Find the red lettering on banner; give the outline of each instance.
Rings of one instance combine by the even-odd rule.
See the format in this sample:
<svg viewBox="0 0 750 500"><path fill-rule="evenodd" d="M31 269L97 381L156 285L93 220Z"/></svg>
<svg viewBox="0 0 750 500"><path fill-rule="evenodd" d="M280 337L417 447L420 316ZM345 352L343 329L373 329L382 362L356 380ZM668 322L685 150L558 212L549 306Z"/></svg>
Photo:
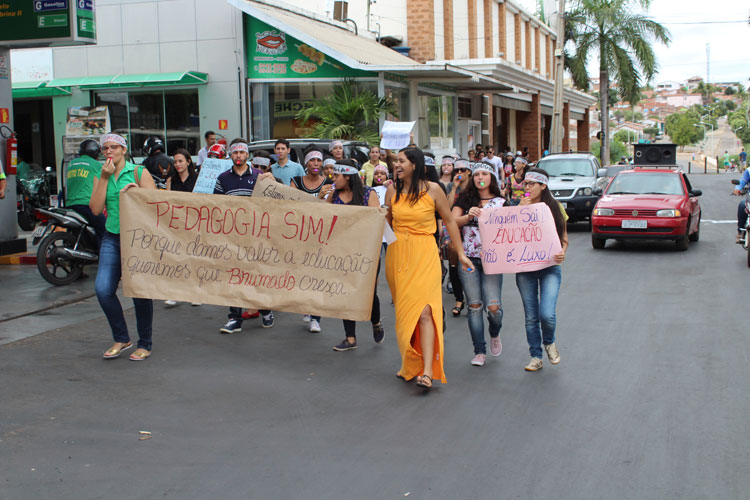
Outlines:
<svg viewBox="0 0 750 500"><path fill-rule="evenodd" d="M169 212L169 202L165 201L161 201L157 202L146 202L150 205L156 205L157 213L156 223L156 227L159 227L159 221L161 217L162 216ZM160 205L166 205L163 212L159 212Z"/></svg>
<svg viewBox="0 0 750 500"><path fill-rule="evenodd" d="M181 209L185 208L184 206L180 206L172 205L171 210L171 214L170 221L168 227L172 229L180 229L180 227L178 226L173 226L172 224L175 220L179 220L179 216L175 214L175 209Z"/></svg>

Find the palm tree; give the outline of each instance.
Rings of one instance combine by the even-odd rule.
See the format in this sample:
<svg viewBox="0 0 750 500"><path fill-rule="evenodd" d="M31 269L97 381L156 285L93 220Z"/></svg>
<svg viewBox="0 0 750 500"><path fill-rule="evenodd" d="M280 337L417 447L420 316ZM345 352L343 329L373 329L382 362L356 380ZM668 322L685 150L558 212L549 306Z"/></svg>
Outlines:
<svg viewBox="0 0 750 500"><path fill-rule="evenodd" d="M313 135L318 138L360 140L373 145L379 142L378 124L380 116L387 113L395 115L397 110L395 104L386 97L379 98L373 92L360 88L353 80L343 80L340 84L335 86L332 94L322 98L313 103L311 107L306 108L297 113L296 118L304 124L311 120L318 120L313 126Z"/></svg>
<svg viewBox="0 0 750 500"><path fill-rule="evenodd" d="M667 29L647 16L634 11L640 6L646 10L652 0L573 0L573 9L566 14L566 39L572 41L573 51L565 53L565 63L577 87L587 91L589 78L586 66L590 56L596 52L599 59L600 81L600 96L608 96L610 76L617 82L621 99L633 104L638 102L643 81L650 82L656 72L657 66L651 41L669 44L671 35ZM602 138L601 159L609 158L608 123L609 104L606 98L601 98L600 108L602 113L601 128Z"/></svg>

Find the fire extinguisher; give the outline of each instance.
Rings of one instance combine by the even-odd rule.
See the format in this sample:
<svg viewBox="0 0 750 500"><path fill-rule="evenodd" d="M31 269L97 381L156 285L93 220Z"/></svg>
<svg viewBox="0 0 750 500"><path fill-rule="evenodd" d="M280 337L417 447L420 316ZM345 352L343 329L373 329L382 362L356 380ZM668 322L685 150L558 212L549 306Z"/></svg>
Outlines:
<svg viewBox="0 0 750 500"><path fill-rule="evenodd" d="M17 175L17 140L14 132L7 127L3 127L3 129L7 129L10 133L9 137L6 138L6 146L5 157L3 163L4 170L7 175ZM5 130L0 130L4 138L5 136Z"/></svg>

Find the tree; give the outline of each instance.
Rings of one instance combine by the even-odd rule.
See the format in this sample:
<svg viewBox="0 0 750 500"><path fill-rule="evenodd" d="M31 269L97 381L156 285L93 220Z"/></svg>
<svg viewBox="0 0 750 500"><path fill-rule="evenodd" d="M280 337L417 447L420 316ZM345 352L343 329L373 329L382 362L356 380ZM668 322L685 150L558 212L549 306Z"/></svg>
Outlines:
<svg viewBox="0 0 750 500"><path fill-rule="evenodd" d="M566 38L572 42L573 51L565 54L565 63L576 85L587 91L589 78L587 64L590 56L598 51L600 79L600 92L608 96L610 75L618 84L619 92L622 99L634 104L638 102L643 81L650 82L658 68L652 46L654 41L667 45L670 41L670 35L667 29L647 16L634 12L636 5L647 9L651 0L574 0L572 11L566 15ZM602 124L602 135L608 138L608 101L601 98ZM604 156L607 157L608 143L604 140Z"/></svg>
<svg viewBox="0 0 750 500"><path fill-rule="evenodd" d="M700 121L695 115L688 112L679 112L668 116L665 121L665 132L669 135L673 142L681 147L698 142L703 136L703 126L698 122Z"/></svg>
<svg viewBox="0 0 750 500"><path fill-rule="evenodd" d="M388 113L396 116L397 110L395 104L386 97L379 98L373 92L361 88L352 80L343 80L340 84L336 85L331 94L316 101L309 107L298 112L296 118L301 121L303 125L314 119L319 119L313 126L313 135L318 138L359 140L374 144L379 142L378 122L381 115Z"/></svg>
<svg viewBox="0 0 750 500"><path fill-rule="evenodd" d="M725 95L734 95L736 92L735 88L730 86L726 88L724 92Z"/></svg>
<svg viewBox="0 0 750 500"><path fill-rule="evenodd" d="M622 143L627 144L635 138L635 134L626 130L621 130L616 132L613 136L613 141L618 141Z"/></svg>
<svg viewBox="0 0 750 500"><path fill-rule="evenodd" d="M643 130L644 134L649 136L654 137L659 134L659 129L656 127L648 127Z"/></svg>

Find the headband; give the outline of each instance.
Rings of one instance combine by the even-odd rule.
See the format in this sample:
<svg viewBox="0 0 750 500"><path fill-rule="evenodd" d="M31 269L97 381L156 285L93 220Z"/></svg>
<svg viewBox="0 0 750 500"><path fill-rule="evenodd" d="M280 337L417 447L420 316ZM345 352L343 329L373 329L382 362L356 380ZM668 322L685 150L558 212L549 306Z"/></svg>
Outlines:
<svg viewBox="0 0 750 500"><path fill-rule="evenodd" d="M239 151L247 153L249 152L247 144L240 142L239 142L230 146L229 152L231 154L235 152Z"/></svg>
<svg viewBox="0 0 750 500"><path fill-rule="evenodd" d="M386 166L379 164L378 165L374 167L373 174L376 172L381 171L388 175L388 169Z"/></svg>
<svg viewBox="0 0 750 500"><path fill-rule="evenodd" d="M471 163L471 169L472 173L479 171L485 171L494 175L496 174L494 167L490 164L483 162Z"/></svg>
<svg viewBox="0 0 750 500"><path fill-rule="evenodd" d="M424 158L424 162L427 167L427 165L435 167L435 159L429 156L425 156Z"/></svg>
<svg viewBox="0 0 750 500"><path fill-rule="evenodd" d="M100 146L104 146L105 143L109 142L113 142L125 148L127 147L127 143L125 139L121 136L117 134L106 134L101 137L100 142Z"/></svg>
<svg viewBox="0 0 750 500"><path fill-rule="evenodd" d="M329 146L329 152L333 152L332 151L335 146L341 146L343 149L343 142L339 140L334 140Z"/></svg>
<svg viewBox="0 0 750 500"><path fill-rule="evenodd" d="M311 159L315 159L316 158L321 160L322 161L323 160L323 156L321 152L313 150L306 154L304 159L304 163L307 164Z"/></svg>
<svg viewBox="0 0 750 500"><path fill-rule="evenodd" d="M334 165L336 164L336 161L332 158L326 158L323 162L323 166Z"/></svg>
<svg viewBox="0 0 750 500"><path fill-rule="evenodd" d="M531 181L547 185L549 181L548 177L540 173L536 172L527 172L524 179L526 181Z"/></svg>
<svg viewBox="0 0 750 500"><path fill-rule="evenodd" d="M253 157L251 164L258 166L263 166L265 167L270 166L270 159L263 157Z"/></svg>
<svg viewBox="0 0 750 500"><path fill-rule="evenodd" d="M454 162L453 158L449 157L443 157L442 160L442 165L447 165L445 164L453 165L454 163Z"/></svg>
<svg viewBox="0 0 750 500"><path fill-rule="evenodd" d="M348 165L335 163L334 168L334 173L345 175L349 175L358 174L359 170L355 167Z"/></svg>
<svg viewBox="0 0 750 500"><path fill-rule="evenodd" d="M515 161L519 161L523 163L524 164L528 164L528 160L522 157L517 157L514 159L514 163Z"/></svg>
<svg viewBox="0 0 750 500"><path fill-rule="evenodd" d="M469 169L470 165L468 161L463 159L460 159L455 161L454 168L457 169L462 169L460 168Z"/></svg>

